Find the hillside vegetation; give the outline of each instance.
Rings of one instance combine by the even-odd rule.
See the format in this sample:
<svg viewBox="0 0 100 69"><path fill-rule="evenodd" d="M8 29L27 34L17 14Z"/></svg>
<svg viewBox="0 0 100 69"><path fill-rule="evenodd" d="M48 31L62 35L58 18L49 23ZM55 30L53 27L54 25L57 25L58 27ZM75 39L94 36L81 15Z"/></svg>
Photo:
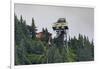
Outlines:
<svg viewBox="0 0 100 69"><path fill-rule="evenodd" d="M32 19L32 23L29 27L29 24L28 26L25 20L24 21L21 15L19 20L17 17L17 15L14 16L15 30L15 65L22 65L35 64L39 64L54 63L71 62L87 61L91 61L94 60L94 46L93 41L90 42L88 38L84 35L79 34L78 38L77 39L74 35L74 38L71 38L71 36L68 40L68 49L63 46L62 43L61 43L58 41L61 40L56 38L52 39L52 44L53 45L49 46L48 41L49 38L48 33L48 29L43 29L42 32L44 32L44 39L42 40L40 40L36 38L36 28L33 17Z"/></svg>

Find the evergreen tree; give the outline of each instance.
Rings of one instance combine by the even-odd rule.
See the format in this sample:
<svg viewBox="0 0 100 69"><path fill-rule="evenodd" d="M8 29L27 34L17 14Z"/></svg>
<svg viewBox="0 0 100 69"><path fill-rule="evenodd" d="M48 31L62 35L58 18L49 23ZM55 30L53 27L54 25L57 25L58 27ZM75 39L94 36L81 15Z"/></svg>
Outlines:
<svg viewBox="0 0 100 69"><path fill-rule="evenodd" d="M20 23L22 24L23 23L23 19L21 14L20 19Z"/></svg>
<svg viewBox="0 0 100 69"><path fill-rule="evenodd" d="M42 32L45 33L45 29L43 28L42 27Z"/></svg>
<svg viewBox="0 0 100 69"><path fill-rule="evenodd" d="M48 29L46 27L45 31L45 35L44 33L45 37L46 38L44 38L46 42L48 42L49 36Z"/></svg>
<svg viewBox="0 0 100 69"><path fill-rule="evenodd" d="M32 23L31 27L32 39L36 38L36 27L34 23L34 18L32 18Z"/></svg>

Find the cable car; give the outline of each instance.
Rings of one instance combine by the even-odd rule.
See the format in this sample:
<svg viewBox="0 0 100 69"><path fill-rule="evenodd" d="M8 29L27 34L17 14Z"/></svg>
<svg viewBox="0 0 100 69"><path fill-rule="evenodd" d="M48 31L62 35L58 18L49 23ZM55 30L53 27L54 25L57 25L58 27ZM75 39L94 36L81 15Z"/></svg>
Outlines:
<svg viewBox="0 0 100 69"><path fill-rule="evenodd" d="M59 20L55 23L54 23L52 27L54 31L55 30L63 30L68 29L68 24L65 19L66 18L59 18Z"/></svg>

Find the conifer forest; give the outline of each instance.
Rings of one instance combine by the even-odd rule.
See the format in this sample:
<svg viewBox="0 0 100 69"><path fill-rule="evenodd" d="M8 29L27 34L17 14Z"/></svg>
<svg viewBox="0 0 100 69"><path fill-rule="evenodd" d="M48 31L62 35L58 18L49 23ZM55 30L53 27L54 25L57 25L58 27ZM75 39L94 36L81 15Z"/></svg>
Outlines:
<svg viewBox="0 0 100 69"><path fill-rule="evenodd" d="M93 61L94 59L94 45L93 40L90 41L88 37L84 35L83 35L80 33L77 38L76 36L72 37L70 36L67 41L67 44L64 45L63 42L66 42L61 38L52 38L52 33L48 32L48 28L42 28L42 30L39 34L37 31L38 30L35 24L35 22L34 18L30 19L33 21L31 21L31 25L27 25L26 20L24 20L22 14L18 20L18 18L16 14L14 14L14 35L15 33L14 37L15 41L14 40L15 44L13 45L15 45L14 49L15 53L15 65L25 65L36 64L40 64L57 63L63 63L72 62L89 61Z"/></svg>

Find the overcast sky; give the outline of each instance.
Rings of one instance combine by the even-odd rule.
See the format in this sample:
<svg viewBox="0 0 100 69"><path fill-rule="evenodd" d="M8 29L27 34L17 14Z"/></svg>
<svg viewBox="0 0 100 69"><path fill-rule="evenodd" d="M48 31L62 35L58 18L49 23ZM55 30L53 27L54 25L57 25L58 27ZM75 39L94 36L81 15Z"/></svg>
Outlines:
<svg viewBox="0 0 100 69"><path fill-rule="evenodd" d="M25 19L27 24L30 25L31 25L32 17L34 17L35 23L36 26L38 30L37 32L40 32L41 31L43 27L49 29L47 30L53 34L53 38L55 36L55 32L52 29L52 24L56 22L59 18L66 18L67 23L68 21L69 30L69 34L71 37L76 36L78 36L79 33L83 35L85 35L89 37L89 40L92 40L94 36L94 9L92 8L76 7L60 6L49 6L39 5L19 4L15 4L15 13L18 17L19 19L21 14L23 17L23 19Z"/></svg>

